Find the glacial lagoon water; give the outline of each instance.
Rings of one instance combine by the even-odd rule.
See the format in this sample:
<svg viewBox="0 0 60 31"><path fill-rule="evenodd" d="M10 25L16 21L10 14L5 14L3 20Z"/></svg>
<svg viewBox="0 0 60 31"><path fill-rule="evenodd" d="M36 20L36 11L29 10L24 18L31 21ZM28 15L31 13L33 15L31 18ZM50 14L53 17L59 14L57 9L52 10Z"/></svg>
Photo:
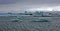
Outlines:
<svg viewBox="0 0 60 31"><path fill-rule="evenodd" d="M7 16L6 14L2 16L0 16L0 31L60 31L60 17L39 17L27 16L21 16L18 18L14 16ZM49 21L50 22L31 22L34 21L41 21L38 19L45 19ZM19 19L17 23L16 21L15 23L14 18L15 20L18 19ZM12 21L13 21L14 21L13 23Z"/></svg>

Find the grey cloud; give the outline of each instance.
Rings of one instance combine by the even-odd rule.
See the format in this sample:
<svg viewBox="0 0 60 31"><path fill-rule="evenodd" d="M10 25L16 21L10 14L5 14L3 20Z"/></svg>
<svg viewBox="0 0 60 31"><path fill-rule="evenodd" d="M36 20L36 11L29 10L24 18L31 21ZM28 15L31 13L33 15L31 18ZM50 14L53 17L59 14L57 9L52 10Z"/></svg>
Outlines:
<svg viewBox="0 0 60 31"><path fill-rule="evenodd" d="M12 4L17 3L27 5L39 5L44 4L48 4L51 5L49 4L55 5L59 5L60 4L60 0L0 0L0 5L3 4Z"/></svg>
<svg viewBox="0 0 60 31"><path fill-rule="evenodd" d="M60 6L60 0L0 0L0 13L2 11L3 12L7 11L6 12L13 10L17 10L17 12L19 8L20 9L23 8L21 9L29 8L33 8L31 7L35 8L44 7L49 7ZM15 5L15 3L16 3L16 4ZM3 4L3 5L2 6L2 4ZM7 4L8 4L8 5L7 6ZM23 11L24 11L24 10L23 9Z"/></svg>
<svg viewBox="0 0 60 31"><path fill-rule="evenodd" d="M0 0L0 5L3 4L13 4L19 1L20 0Z"/></svg>
<svg viewBox="0 0 60 31"><path fill-rule="evenodd" d="M47 4L52 5L59 5L60 4L60 0L22 0L22 2L20 2L21 4L30 5L37 5L46 4L49 5Z"/></svg>
<svg viewBox="0 0 60 31"><path fill-rule="evenodd" d="M60 4L60 0L0 0L0 4L11 4L19 2L19 3L24 4Z"/></svg>

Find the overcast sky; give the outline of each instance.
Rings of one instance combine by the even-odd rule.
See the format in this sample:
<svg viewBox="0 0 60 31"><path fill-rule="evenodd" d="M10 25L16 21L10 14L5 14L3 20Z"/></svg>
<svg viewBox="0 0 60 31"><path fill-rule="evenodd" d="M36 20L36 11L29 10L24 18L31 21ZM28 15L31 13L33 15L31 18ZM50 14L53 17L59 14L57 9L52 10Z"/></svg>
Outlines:
<svg viewBox="0 0 60 31"><path fill-rule="evenodd" d="M0 0L0 12L24 12L25 10L23 9L35 8L35 9L38 8L48 8L46 9L50 8L53 9L60 10L60 0Z"/></svg>

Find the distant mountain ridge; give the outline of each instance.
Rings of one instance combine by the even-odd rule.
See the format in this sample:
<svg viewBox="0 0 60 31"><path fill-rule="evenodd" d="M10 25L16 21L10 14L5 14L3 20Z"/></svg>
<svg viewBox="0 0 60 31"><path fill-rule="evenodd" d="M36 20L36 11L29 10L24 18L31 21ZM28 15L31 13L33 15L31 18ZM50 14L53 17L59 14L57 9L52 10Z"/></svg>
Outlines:
<svg viewBox="0 0 60 31"><path fill-rule="evenodd" d="M0 16L16 16L21 15L25 15L25 13L0 13ZM55 14L60 15L60 11L51 11L47 12L43 12L44 15L49 15L50 12L53 16ZM37 13L36 15L38 15ZM34 12L33 13L34 15ZM29 13L28 12L28 14L29 14Z"/></svg>

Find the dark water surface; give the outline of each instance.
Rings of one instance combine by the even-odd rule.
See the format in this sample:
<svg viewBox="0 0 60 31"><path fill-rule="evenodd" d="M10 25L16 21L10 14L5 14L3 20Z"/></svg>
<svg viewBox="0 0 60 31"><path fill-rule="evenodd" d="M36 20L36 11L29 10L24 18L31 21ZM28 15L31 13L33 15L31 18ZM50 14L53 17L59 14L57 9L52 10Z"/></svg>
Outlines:
<svg viewBox="0 0 60 31"><path fill-rule="evenodd" d="M12 22L14 18L15 19L17 18L13 16L14 17L10 16L3 16L5 17L1 16L3 17L0 16L0 31L60 31L60 17L35 17L27 16L21 17L23 16L20 17L18 22ZM38 21L40 19L45 19L51 22L30 22L35 20Z"/></svg>

